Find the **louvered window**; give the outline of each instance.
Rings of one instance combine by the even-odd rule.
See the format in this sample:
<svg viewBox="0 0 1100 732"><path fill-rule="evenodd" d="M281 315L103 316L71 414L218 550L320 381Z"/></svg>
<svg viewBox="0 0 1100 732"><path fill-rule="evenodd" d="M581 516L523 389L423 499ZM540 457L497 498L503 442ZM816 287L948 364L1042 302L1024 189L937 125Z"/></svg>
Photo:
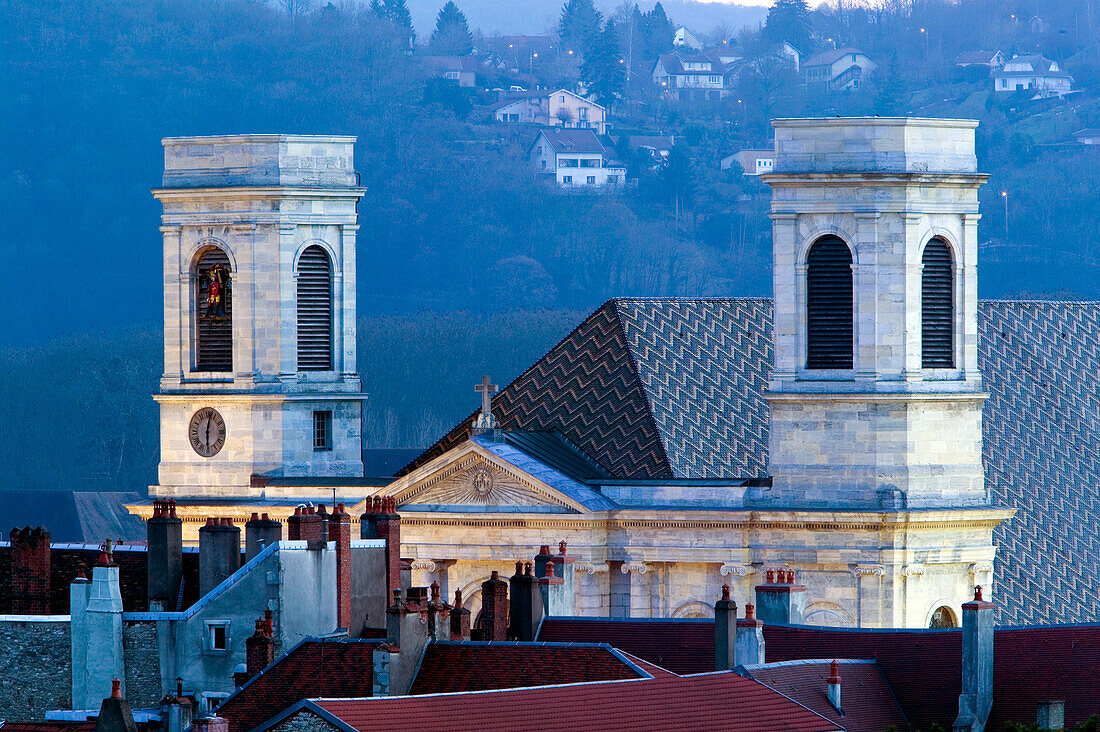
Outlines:
<svg viewBox="0 0 1100 732"><path fill-rule="evenodd" d="M202 253L197 263L196 278L196 347L195 370L202 372L223 372L232 371L232 285L229 259L223 249L211 247Z"/></svg>
<svg viewBox="0 0 1100 732"><path fill-rule="evenodd" d="M953 333L953 265L951 253L946 242L940 239L934 239L926 245L922 259L922 308L921 312L922 326L922 368L952 368L954 364Z"/></svg>
<svg viewBox="0 0 1100 732"><path fill-rule="evenodd" d="M817 241L810 250L807 261L807 320L808 324L807 357L807 369L853 369L853 280L851 251L842 240L833 236L827 236Z"/></svg>
<svg viewBox="0 0 1100 732"><path fill-rule="evenodd" d="M297 366L300 371L327 370L332 369L332 274L329 259L325 250L319 246L314 245L307 248L299 258L297 286Z"/></svg>

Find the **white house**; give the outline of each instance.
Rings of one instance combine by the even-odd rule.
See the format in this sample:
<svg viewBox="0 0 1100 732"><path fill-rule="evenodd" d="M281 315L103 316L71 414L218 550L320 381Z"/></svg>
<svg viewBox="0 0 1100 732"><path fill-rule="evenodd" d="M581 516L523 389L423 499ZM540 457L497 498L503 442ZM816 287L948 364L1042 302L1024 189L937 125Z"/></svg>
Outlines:
<svg viewBox="0 0 1100 732"><path fill-rule="evenodd" d="M674 47L697 51L702 50L703 46L702 42L684 26L681 26L675 31L672 43Z"/></svg>
<svg viewBox="0 0 1100 732"><path fill-rule="evenodd" d="M877 68L875 62L866 54L858 49L849 47L821 52L802 63L801 69L802 75L807 85L832 91L857 89L861 86L865 77Z"/></svg>
<svg viewBox="0 0 1100 732"><path fill-rule="evenodd" d="M1004 53L999 50L991 51L980 50L960 53L955 60L955 66L962 68L983 67L992 72L1003 67L1006 61Z"/></svg>
<svg viewBox="0 0 1100 732"><path fill-rule="evenodd" d="M1073 137L1079 144L1088 145L1100 145L1100 129L1094 128L1086 128L1073 133Z"/></svg>
<svg viewBox="0 0 1100 732"><path fill-rule="evenodd" d="M625 167L611 161L607 150L591 130L543 129L529 148L529 157L536 172L547 175L553 175L558 186L564 188L577 188L621 185L625 183L626 172Z"/></svg>
<svg viewBox="0 0 1100 732"><path fill-rule="evenodd" d="M1008 93L1020 90L1034 90L1039 97L1062 96L1071 91L1073 77L1061 69L1057 62L1037 54L1017 56L1005 62L1004 66L993 74L995 91Z"/></svg>
<svg viewBox="0 0 1100 732"><path fill-rule="evenodd" d="M729 169L734 161L740 165L746 175L760 175L772 172L774 168L775 158L775 149L761 149L759 150L743 150L735 154L723 158L721 162L721 170Z"/></svg>
<svg viewBox="0 0 1100 732"><path fill-rule="evenodd" d="M555 91L543 90L510 93L492 108L496 121L578 129L589 129L601 135L607 132L606 108L566 89L559 89Z"/></svg>
<svg viewBox="0 0 1100 732"><path fill-rule="evenodd" d="M656 63L652 74L654 82L664 94L686 101L717 101L728 93L725 83L725 66L717 56L695 53L675 52L668 54L661 54Z"/></svg>
<svg viewBox="0 0 1100 732"><path fill-rule="evenodd" d="M482 60L474 56L455 56L425 56L421 58L426 69L436 76L455 83L459 86L471 88L475 87L477 74L482 67Z"/></svg>

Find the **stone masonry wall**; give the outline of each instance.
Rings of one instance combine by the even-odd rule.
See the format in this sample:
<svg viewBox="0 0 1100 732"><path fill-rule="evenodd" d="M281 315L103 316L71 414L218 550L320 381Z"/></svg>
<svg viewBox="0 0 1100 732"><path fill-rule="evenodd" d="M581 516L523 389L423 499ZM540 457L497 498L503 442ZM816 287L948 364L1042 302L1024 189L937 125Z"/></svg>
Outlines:
<svg viewBox="0 0 1100 732"><path fill-rule="evenodd" d="M126 661L126 696L133 707L156 707L163 695L161 685L157 629L155 621L141 622L129 621L123 625L123 648Z"/></svg>
<svg viewBox="0 0 1100 732"><path fill-rule="evenodd" d="M300 711L272 728L272 732L338 732L338 728L334 726L309 711Z"/></svg>
<svg viewBox="0 0 1100 732"><path fill-rule="evenodd" d="M41 721L46 710L71 707L71 670L70 627L68 621L11 620L0 616L0 718L9 721Z"/></svg>

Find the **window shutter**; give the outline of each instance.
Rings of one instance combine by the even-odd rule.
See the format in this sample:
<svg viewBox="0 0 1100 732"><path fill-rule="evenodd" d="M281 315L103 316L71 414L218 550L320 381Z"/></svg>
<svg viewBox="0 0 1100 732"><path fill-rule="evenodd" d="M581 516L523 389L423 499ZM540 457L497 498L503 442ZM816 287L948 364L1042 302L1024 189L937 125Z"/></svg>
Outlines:
<svg viewBox="0 0 1100 732"><path fill-rule="evenodd" d="M210 246L199 258L196 270L196 347L195 370L201 372L232 372L232 281L218 285L224 308L224 316L216 306L210 303L211 270L220 265L225 272L231 271L228 257L222 249Z"/></svg>
<svg viewBox="0 0 1100 732"><path fill-rule="evenodd" d="M807 312L808 330L807 369L853 369L853 280L851 252L843 241L833 236L827 236L817 241L810 250L807 261Z"/></svg>
<svg viewBox="0 0 1100 732"><path fill-rule="evenodd" d="M314 245L307 248L299 258L297 285L297 367L301 371L328 370L332 369L332 275L328 255L322 247Z"/></svg>
<svg viewBox="0 0 1100 732"><path fill-rule="evenodd" d="M946 243L939 239L934 239L926 245L922 258L922 307L921 311L922 333L922 368L952 368L954 364L953 333L954 318L953 313L953 264L950 251Z"/></svg>

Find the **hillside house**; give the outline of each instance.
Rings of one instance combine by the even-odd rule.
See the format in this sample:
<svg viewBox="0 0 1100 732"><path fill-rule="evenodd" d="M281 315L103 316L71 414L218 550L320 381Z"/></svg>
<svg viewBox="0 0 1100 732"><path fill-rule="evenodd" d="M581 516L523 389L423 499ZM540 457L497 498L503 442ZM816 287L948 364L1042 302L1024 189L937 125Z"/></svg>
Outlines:
<svg viewBox="0 0 1100 732"><path fill-rule="evenodd" d="M563 89L554 91L542 90L519 92L509 92L504 99L492 107L496 121L575 129L589 129L602 136L607 130L606 108L573 92Z"/></svg>
<svg viewBox="0 0 1100 732"><path fill-rule="evenodd" d="M668 54L661 54L656 63L652 74L654 82L660 89L662 93L683 101L717 101L728 94L725 81L725 66L718 57L707 54L677 52Z"/></svg>
<svg viewBox="0 0 1100 732"><path fill-rule="evenodd" d="M700 51L704 48L702 42L684 26L681 26L675 31L672 42L674 47L697 51Z"/></svg>
<svg viewBox="0 0 1100 732"><path fill-rule="evenodd" d="M746 175L760 175L772 172L775 160L775 149L760 149L756 150L743 150L733 155L725 157L721 162L721 170L729 169L734 161L740 165Z"/></svg>
<svg viewBox="0 0 1100 732"><path fill-rule="evenodd" d="M963 69L984 68L991 74L1005 65L1006 59L1004 53L999 50L991 51L980 50L960 53L955 60L955 66Z"/></svg>
<svg viewBox="0 0 1100 732"><path fill-rule="evenodd" d="M592 130L543 129L529 148L529 157L533 167L539 174L552 175L560 188L578 188L623 185L625 181L626 172L625 167L612 161L608 151L600 142Z"/></svg>
<svg viewBox="0 0 1100 732"><path fill-rule="evenodd" d="M1073 77L1061 69L1057 62L1037 54L1017 56L1005 62L1004 66L993 74L995 92L1009 93L1024 90L1035 91L1038 97L1062 96L1071 92Z"/></svg>
<svg viewBox="0 0 1100 732"><path fill-rule="evenodd" d="M423 63L426 70L432 75L446 80L455 82L460 87L472 88L476 86L477 75L482 67L482 60L474 56L423 56Z"/></svg>
<svg viewBox="0 0 1100 732"><path fill-rule="evenodd" d="M862 85L865 78L877 68L877 64L866 54L858 49L850 47L845 47L820 53L804 61L800 69L804 80L809 87L831 91L852 90L857 89Z"/></svg>
<svg viewBox="0 0 1100 732"><path fill-rule="evenodd" d="M1073 137L1077 143L1085 145L1100 145L1100 128L1086 128L1073 133Z"/></svg>

